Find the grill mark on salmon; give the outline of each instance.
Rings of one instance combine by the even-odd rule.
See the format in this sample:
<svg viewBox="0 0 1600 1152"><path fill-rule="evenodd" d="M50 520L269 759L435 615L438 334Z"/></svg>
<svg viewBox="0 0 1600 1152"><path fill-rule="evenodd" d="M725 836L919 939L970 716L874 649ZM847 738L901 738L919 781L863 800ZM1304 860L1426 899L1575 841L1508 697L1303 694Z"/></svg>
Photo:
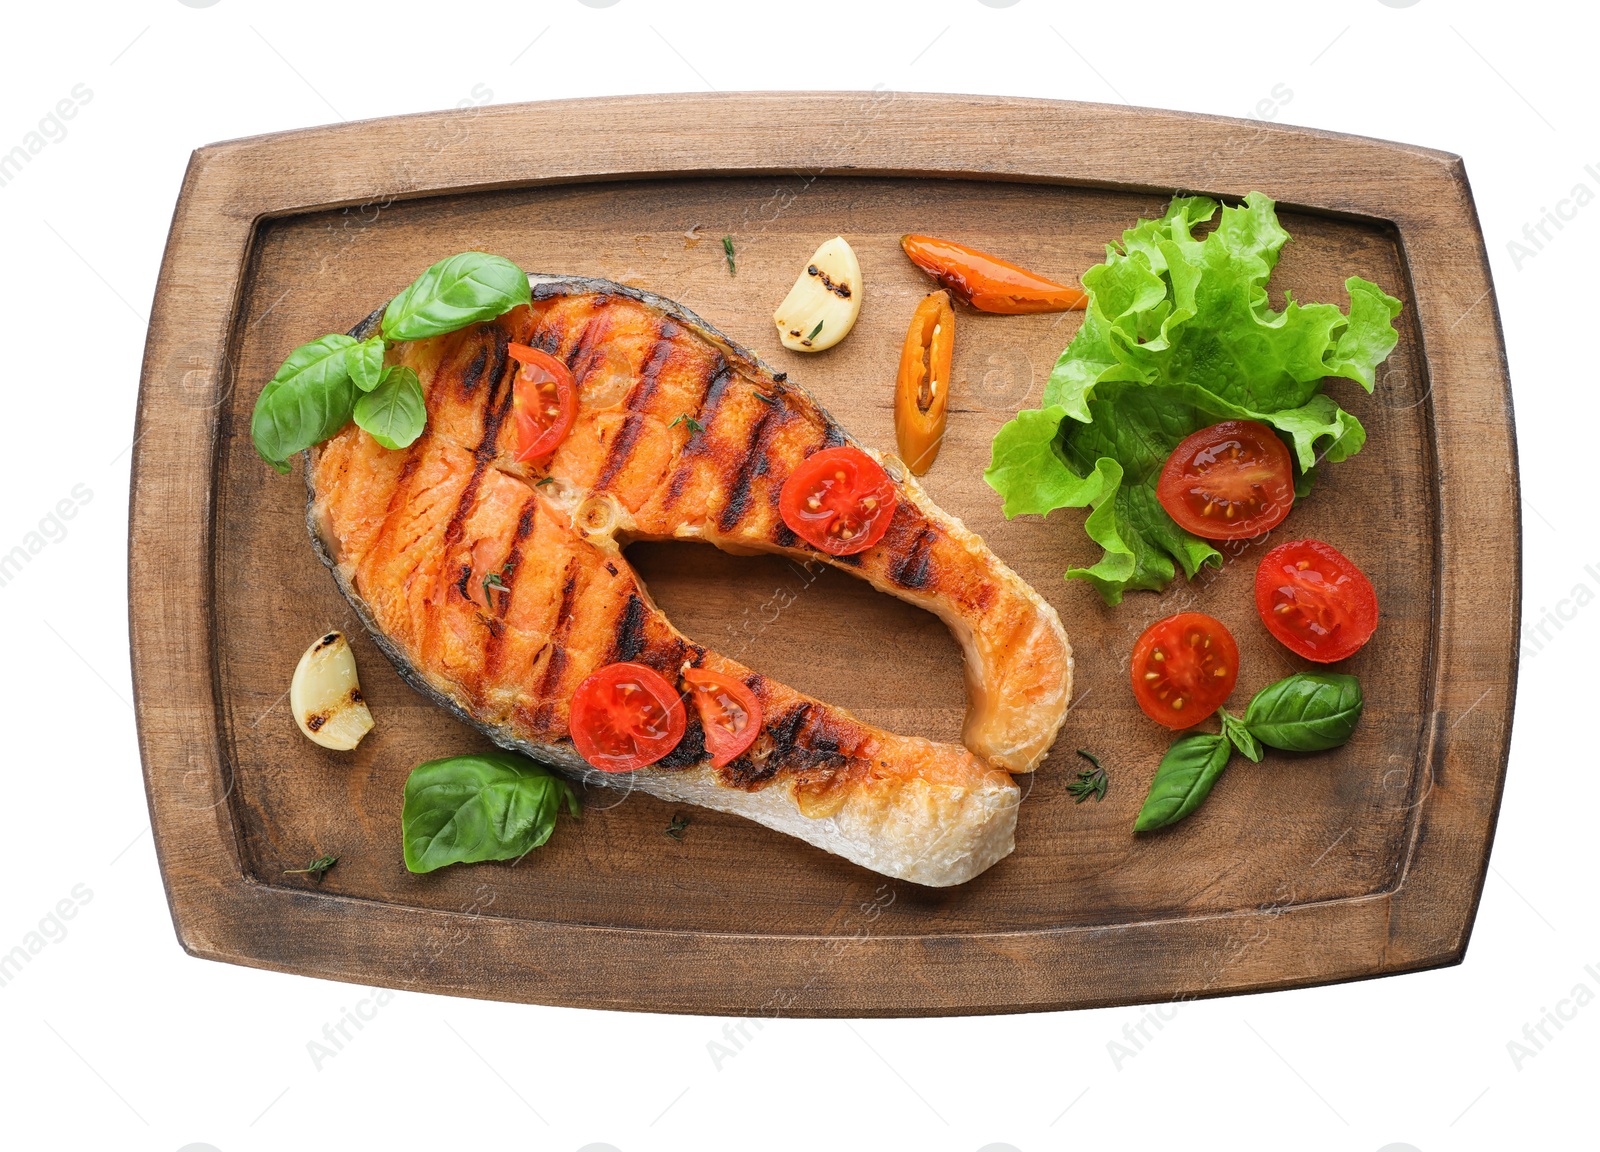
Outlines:
<svg viewBox="0 0 1600 1152"><path fill-rule="evenodd" d="M865 769L871 762L843 752L843 741L859 734L838 729L827 711L807 702L786 710L767 728L770 744L757 756L747 753L718 771L726 784L746 790L760 790L777 776L793 776L797 785L840 782L839 776L858 763Z"/></svg>
<svg viewBox="0 0 1600 1152"><path fill-rule="evenodd" d="M601 472L594 485L595 491L604 491L628 462L647 418L642 413L630 412L624 419L622 426L611 448Z"/></svg>
<svg viewBox="0 0 1600 1152"><path fill-rule="evenodd" d="M446 371L445 364L454 364L460 373L454 384L462 398L469 401L477 387L484 379L497 383L503 375L508 358L509 333L498 325L481 325L458 335L468 347L475 347L469 358L463 362L461 358L466 349L458 348L455 356L448 358L441 366L441 372ZM438 382L448 385L448 380Z"/></svg>
<svg viewBox="0 0 1600 1152"><path fill-rule="evenodd" d="M517 573L521 570L523 558L522 544L533 532L538 498L530 495L519 513L512 545L498 574L500 585L493 596L485 587L486 607L491 611L490 632L484 648L485 681L494 681L502 670L505 629L501 622L509 615L516 586Z"/></svg>
<svg viewBox="0 0 1600 1152"><path fill-rule="evenodd" d="M930 553L937 534L931 525L924 524L916 532L914 539L904 554L897 557L889 566L889 576L897 584L905 588L920 589L928 583L930 574Z"/></svg>
<svg viewBox="0 0 1600 1152"><path fill-rule="evenodd" d="M527 345L553 356L558 356L561 339L561 333L557 328L537 328L529 337Z"/></svg>
<svg viewBox="0 0 1600 1152"><path fill-rule="evenodd" d="M732 367L719 351L713 359L708 377L696 415L697 421L709 430L716 420L729 383L733 378Z"/></svg>
<svg viewBox="0 0 1600 1152"><path fill-rule="evenodd" d="M635 446L648 418L643 410L658 387L662 369L672 355L672 338L678 334L678 327L668 320L662 320L656 339L627 401L627 417L622 419L622 429L611 448L594 486L594 491L605 491L634 457Z"/></svg>
<svg viewBox="0 0 1600 1152"><path fill-rule="evenodd" d="M655 344L640 373L640 378L628 397L627 406L633 412L642 411L649 403L658 387L660 374L673 353L675 339L681 330L669 320L664 319L660 324Z"/></svg>
<svg viewBox="0 0 1600 1152"><path fill-rule="evenodd" d="M556 616L557 626L556 630L552 635L552 640L564 640L570 626L572 605L578 582L578 574L573 570L575 565L569 560L566 572ZM546 682L541 687L548 686L548 676Z"/></svg>
<svg viewBox="0 0 1600 1152"><path fill-rule="evenodd" d="M609 328L609 318L602 313L589 319L566 357L567 367L573 372L575 381L580 382L593 368L596 357L594 351L597 344ZM578 366L581 360L585 366L580 370ZM556 344L558 348L560 343L558 333ZM549 350L553 355L556 349Z"/></svg>
<svg viewBox="0 0 1600 1152"><path fill-rule="evenodd" d="M690 704L687 708L685 731L680 743L666 756L653 766L666 771L688 768L702 762L708 755L705 743L703 726L694 707Z"/></svg>
<svg viewBox="0 0 1600 1152"><path fill-rule="evenodd" d="M776 408L769 407L758 416L751 430L746 451L738 459L734 474L730 481L728 498L718 515L718 528L724 533L731 532L746 513L752 482L757 476L765 474L764 450L767 446L773 433L781 422Z"/></svg>
<svg viewBox="0 0 1600 1152"><path fill-rule="evenodd" d="M630 393L627 405L629 410L619 433L608 454L600 474L593 487L597 491L605 491L629 463L640 434L649 418L643 410L658 387L660 373L673 352L673 339L680 330L669 321L663 320L655 344L641 371L640 378Z"/></svg>
<svg viewBox="0 0 1600 1152"><path fill-rule="evenodd" d="M693 470L693 461L705 454L728 383L733 378L733 372L725 357L719 351L709 365L700 389L700 398L695 411L695 419L701 426L701 432L691 434L679 456L668 483L665 505L671 507L677 503Z"/></svg>
<svg viewBox="0 0 1600 1152"><path fill-rule="evenodd" d="M487 365L489 350L487 346L480 345L475 356L463 374L461 382L461 390L464 395L469 395L479 382Z"/></svg>
<svg viewBox="0 0 1600 1152"><path fill-rule="evenodd" d="M553 691L559 685L567 664L565 641L571 626L571 609L578 581L573 562L569 560L557 610L555 627L546 646L550 654L534 694L537 704L534 714L535 724L542 729L548 725L555 712L555 706L552 700Z"/></svg>
<svg viewBox="0 0 1600 1152"><path fill-rule="evenodd" d="M644 650L647 642L644 632L646 609L643 601L637 593L630 593L618 622L612 642L610 659L605 663L634 661Z"/></svg>
<svg viewBox="0 0 1600 1152"><path fill-rule="evenodd" d="M461 566L460 574L455 586L463 600L471 601L470 584L472 573L472 565L468 563Z"/></svg>
<svg viewBox="0 0 1600 1152"><path fill-rule="evenodd" d="M463 537L465 521L474 508L484 474L495 458L499 429L512 404L514 397L514 387L502 387L509 362L509 356L505 345L509 341L496 341L495 382L486 394L483 416L483 437L472 453L475 464L445 533L446 547L458 544ZM463 599L472 598L463 592Z"/></svg>

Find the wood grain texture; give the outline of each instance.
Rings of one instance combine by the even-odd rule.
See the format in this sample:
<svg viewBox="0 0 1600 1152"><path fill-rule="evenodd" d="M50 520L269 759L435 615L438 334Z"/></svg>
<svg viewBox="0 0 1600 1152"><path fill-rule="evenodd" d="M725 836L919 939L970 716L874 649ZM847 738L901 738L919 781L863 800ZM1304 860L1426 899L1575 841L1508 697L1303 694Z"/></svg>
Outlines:
<svg viewBox="0 0 1600 1152"><path fill-rule="evenodd" d="M1505 769L1515 675L1520 535L1508 381L1487 265L1461 161L1443 153L1274 125L1043 101L873 93L647 97L505 107L377 121L214 145L196 152L177 207L152 319L141 390L130 546L131 627L141 746L161 865L180 940L194 955L339 979L532 1002L730 1014L883 1015L1036 1010L1294 986L1449 964L1462 958L1481 887ZM1292 239L1273 281L1275 295L1344 303L1343 279L1359 273L1404 299L1400 342L1371 398L1342 381L1330 389L1368 428L1364 453L1329 469L1289 530L1334 541L1370 574L1385 612L1377 637L1351 661L1370 702L1356 738L1335 753L1234 764L1200 813L1170 832L1134 840L1129 827L1166 739L1132 704L1123 661L1148 622L1192 605L1220 617L1239 638L1245 668L1235 702L1299 666L1257 623L1249 591L1260 549L1239 551L1219 573L1108 608L1063 569L1094 559L1078 512L1006 522L981 476L992 434L1017 408L1037 404L1050 366L1081 318L959 315L950 435L926 487L1058 607L1076 651L1079 697L1052 755L1025 787L1015 853L967 886L939 891L887 880L737 818L696 810L682 842L663 835L677 809L642 796L592 793L587 814L523 862L408 875L399 856L400 788L414 764L484 742L406 688L361 631L304 538L302 486L263 467L247 434L256 392L292 346L351 326L443 254L481 246L534 271L604 276L676 298L801 382L867 444L893 446L890 386L907 316L929 283L898 253L901 232L947 233L1063 279L1102 259L1103 244L1181 189L1235 198L1254 188L1275 197ZM690 636L895 731L955 739L964 706L958 651L938 621L839 574L676 543L629 550L663 608ZM280 697L305 644L330 625L349 628L378 727L353 755L326 753L300 738ZM817 243L842 232L862 262L867 296L856 332L835 350L806 358L778 348L769 314ZM1102 754L1114 781L1104 804L1073 805L1066 793L1080 746ZM321 884L282 872L326 851L343 857ZM734 236L739 272L729 277L718 237Z"/></svg>

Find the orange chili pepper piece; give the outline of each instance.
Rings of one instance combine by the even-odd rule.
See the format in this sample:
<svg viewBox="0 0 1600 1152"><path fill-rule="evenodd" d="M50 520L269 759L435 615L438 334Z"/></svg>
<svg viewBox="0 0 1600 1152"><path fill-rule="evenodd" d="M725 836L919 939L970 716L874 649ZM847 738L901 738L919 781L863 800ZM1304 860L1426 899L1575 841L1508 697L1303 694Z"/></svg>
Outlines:
<svg viewBox="0 0 1600 1152"><path fill-rule="evenodd" d="M1084 309L1088 296L1081 290L1045 279L1006 261L961 244L923 235L904 235L901 240L902 247L911 260L934 277L959 300L980 311L1004 314L1025 314Z"/></svg>
<svg viewBox="0 0 1600 1152"><path fill-rule="evenodd" d="M954 332L954 313L949 294L943 290L933 292L918 303L905 338L896 383L894 418L899 454L914 475L926 474L937 455L945 433Z"/></svg>

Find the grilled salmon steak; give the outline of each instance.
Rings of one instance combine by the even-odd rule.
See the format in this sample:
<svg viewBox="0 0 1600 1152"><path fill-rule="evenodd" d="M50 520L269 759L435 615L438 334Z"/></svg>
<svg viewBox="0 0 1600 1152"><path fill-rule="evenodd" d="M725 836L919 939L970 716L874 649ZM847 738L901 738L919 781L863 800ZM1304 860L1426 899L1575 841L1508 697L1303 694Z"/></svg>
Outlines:
<svg viewBox="0 0 1600 1152"><path fill-rule="evenodd" d="M606 281L532 276L533 302L496 320L391 349L390 359L417 370L427 396L428 428L409 449L388 451L353 424L308 453L309 525L320 553L375 638L410 683L497 742L596 783L634 787L662 798L740 814L885 874L932 886L962 883L1011 851L1020 795L1010 773L1031 771L1046 754L1068 709L1071 651L1056 612L956 520L937 509L906 471L887 461L899 501L883 538L862 553L837 557L815 550L789 530L778 510L783 481L813 452L854 442L810 396L675 303ZM830 563L943 618L964 648L970 705L961 747L883 731L686 639L659 610L621 552L630 540L676 538ZM616 776L591 770L575 748L568 727L573 691L591 672L620 660L649 665L675 685L685 664L742 680L762 705L761 729L751 747L722 767L714 768L693 706L682 741L663 760ZM512 341L563 359L577 382L580 406L570 433L549 458L519 463L514 425ZM377 312L352 334L376 331Z"/></svg>

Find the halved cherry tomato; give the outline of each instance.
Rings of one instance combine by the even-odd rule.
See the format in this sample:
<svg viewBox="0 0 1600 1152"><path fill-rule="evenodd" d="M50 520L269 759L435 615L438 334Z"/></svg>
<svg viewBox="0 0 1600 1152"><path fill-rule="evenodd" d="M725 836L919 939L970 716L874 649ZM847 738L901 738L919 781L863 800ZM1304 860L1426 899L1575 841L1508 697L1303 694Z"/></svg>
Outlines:
<svg viewBox="0 0 1600 1152"><path fill-rule="evenodd" d="M810 545L834 555L847 555L867 550L883 536L892 518L897 500L894 485L881 465L859 448L845 446L818 451L801 463L785 482L780 495L780 513L787 526Z"/></svg>
<svg viewBox="0 0 1600 1152"><path fill-rule="evenodd" d="M1184 439L1171 454L1158 480L1158 501L1178 525L1193 534L1209 540L1243 539L1274 527L1288 515L1294 500L1293 476L1288 449L1272 429L1258 422L1230 420L1205 428Z"/></svg>
<svg viewBox="0 0 1600 1152"><path fill-rule="evenodd" d="M1323 664L1346 658L1363 646L1372 635L1379 619L1376 593L1370 581L1352 561L1328 544L1313 539L1286 542L1267 553L1258 568L1255 592L1258 612L1270 633L1298 655Z"/></svg>
<svg viewBox="0 0 1600 1152"><path fill-rule="evenodd" d="M692 697L701 721L707 750L715 767L725 766L751 746L760 730L763 714L761 704L747 685L733 677L704 668L686 667L681 674L691 687Z"/></svg>
<svg viewBox="0 0 1600 1152"><path fill-rule="evenodd" d="M958 300L980 311L1003 314L1025 314L1084 309L1088 296L1080 290L1048 280L1008 262L965 245L924 235L906 235L901 238L902 248L913 262L934 276L942 287L952 292Z"/></svg>
<svg viewBox="0 0 1600 1152"><path fill-rule="evenodd" d="M1236 642L1224 624L1205 614L1189 612L1168 617L1150 626L1137 641L1130 664L1133 693L1142 710L1156 722L1173 729L1187 728L1209 717L1229 696L1237 680L1239 660Z"/></svg>
<svg viewBox="0 0 1600 1152"><path fill-rule="evenodd" d="M686 711L675 688L654 670L642 664L623 662L605 666L582 681L572 697L569 727L576 749L590 765L604 772L628 772L664 758L682 739L686 726Z"/></svg>
<svg viewBox="0 0 1600 1152"><path fill-rule="evenodd" d="M896 383L894 418L898 450L913 474L920 476L927 472L937 455L945 432L954 332L954 312L947 292L940 290L926 296L915 309L903 346Z"/></svg>
<svg viewBox="0 0 1600 1152"><path fill-rule="evenodd" d="M518 442L515 460L524 461L548 455L562 442L572 427L578 408L577 389L571 372L563 362L543 351L513 342L508 348L509 355L519 363L514 386L513 406Z"/></svg>

